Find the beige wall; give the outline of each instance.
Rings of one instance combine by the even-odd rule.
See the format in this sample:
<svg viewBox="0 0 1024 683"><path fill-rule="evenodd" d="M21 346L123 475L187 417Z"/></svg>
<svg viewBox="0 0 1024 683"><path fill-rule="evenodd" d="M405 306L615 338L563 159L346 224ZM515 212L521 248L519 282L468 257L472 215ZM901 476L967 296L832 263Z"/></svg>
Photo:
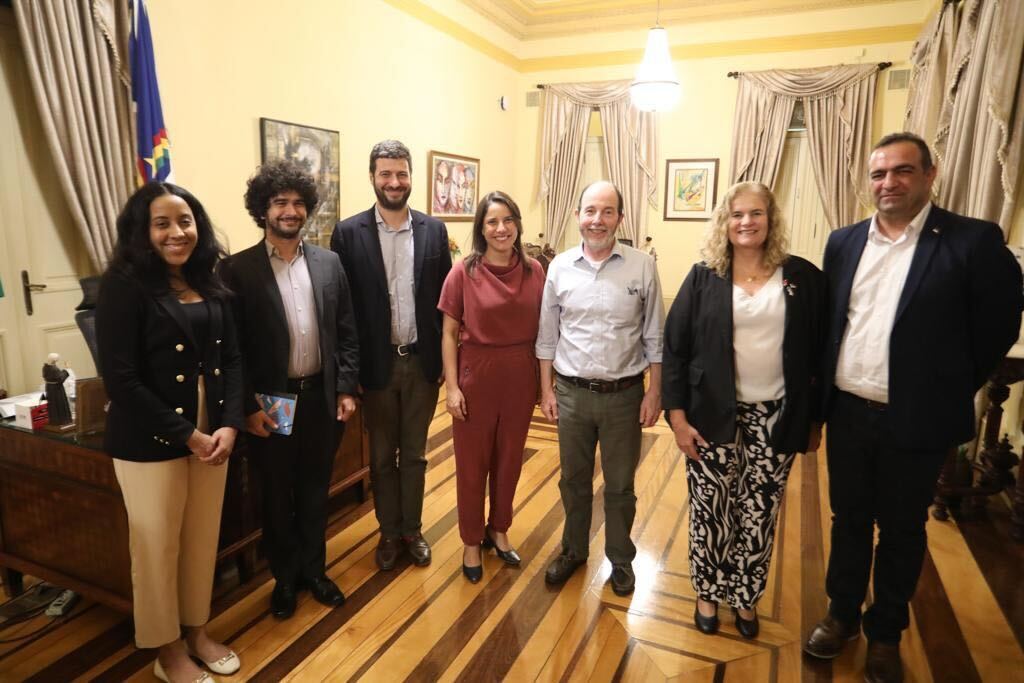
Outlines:
<svg viewBox="0 0 1024 683"><path fill-rule="evenodd" d="M262 235L242 207L245 181L260 161L259 117L267 117L341 131L341 217L369 208L374 199L368 176L368 155L373 144L383 138L399 138L411 148L414 163L412 207L424 210L428 176L424 173L428 151L433 149L480 158L483 187L512 186L518 111L500 112L498 98L515 92L518 75L510 68L457 41L384 2L355 0L283 3L271 0L148 0L164 113L170 133L175 180L199 196L235 252L255 242ZM452 235L465 244L468 223L451 224Z"/></svg>

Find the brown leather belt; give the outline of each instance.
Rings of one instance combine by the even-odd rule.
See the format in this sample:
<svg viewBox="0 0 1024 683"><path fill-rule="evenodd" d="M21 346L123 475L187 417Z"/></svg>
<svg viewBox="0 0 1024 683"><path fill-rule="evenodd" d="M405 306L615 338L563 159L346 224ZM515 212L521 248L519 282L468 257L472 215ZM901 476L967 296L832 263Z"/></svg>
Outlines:
<svg viewBox="0 0 1024 683"><path fill-rule="evenodd" d="M643 373L637 375L616 380L602 380L582 378L567 376L557 373L558 377L574 386L585 389L595 393L612 393L624 390L643 382Z"/></svg>
<svg viewBox="0 0 1024 683"><path fill-rule="evenodd" d="M287 383L288 391L297 394L307 391L321 388L323 385L323 374L319 373L314 375L298 378L288 378Z"/></svg>

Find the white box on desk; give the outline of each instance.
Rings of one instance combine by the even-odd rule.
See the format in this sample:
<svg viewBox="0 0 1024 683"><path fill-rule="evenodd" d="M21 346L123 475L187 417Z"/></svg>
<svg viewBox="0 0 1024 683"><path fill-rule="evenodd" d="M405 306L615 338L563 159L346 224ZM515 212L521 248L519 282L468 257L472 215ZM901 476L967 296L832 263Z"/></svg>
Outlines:
<svg viewBox="0 0 1024 683"><path fill-rule="evenodd" d="M38 429L48 423L48 406L46 401L41 401L37 399L21 402L15 405L15 425L27 429Z"/></svg>

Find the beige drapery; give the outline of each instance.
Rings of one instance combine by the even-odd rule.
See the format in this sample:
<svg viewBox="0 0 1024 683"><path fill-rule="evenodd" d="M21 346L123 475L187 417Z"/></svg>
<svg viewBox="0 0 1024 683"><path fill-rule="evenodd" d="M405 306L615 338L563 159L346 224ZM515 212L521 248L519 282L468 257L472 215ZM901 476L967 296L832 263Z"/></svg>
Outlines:
<svg viewBox="0 0 1024 683"><path fill-rule="evenodd" d="M31 82L43 128L72 218L83 236L93 266L100 271L106 266L116 240L116 218L122 204L134 189L131 101L127 59L129 24L127 3L110 0L14 0L13 4Z"/></svg>
<svg viewBox="0 0 1024 683"><path fill-rule="evenodd" d="M935 138L935 150L940 166L938 198L941 205L954 212L998 222L1007 236L1012 220L1016 188L1020 173L1024 127L1024 67L1024 4L1018 0L967 0L963 7L953 60L953 67L946 84L946 94Z"/></svg>
<svg viewBox="0 0 1024 683"><path fill-rule="evenodd" d="M641 246L646 235L646 214L648 205L657 206L657 190L655 185L656 129L654 114L640 112L630 105L629 81L600 82L546 85L542 136L539 200L545 203L545 227L550 245L561 244L566 221L577 203L583 168L583 155L591 111L598 108L604 133L605 156L610 180L623 192L624 219L618 235L631 240L635 246Z"/></svg>
<svg viewBox="0 0 1024 683"><path fill-rule="evenodd" d="M811 157L820 197L833 230L858 219L863 200L866 162L869 150L878 64L869 64L740 73L731 159L732 181L756 180L772 187L776 179L788 125L796 99L802 100L807 122Z"/></svg>
<svg viewBox="0 0 1024 683"><path fill-rule="evenodd" d="M923 29L911 52L911 71L904 125L905 130L917 134L929 143L933 143L945 93L947 79L952 67L953 52L958 31L959 16L955 2L945 0L940 9Z"/></svg>

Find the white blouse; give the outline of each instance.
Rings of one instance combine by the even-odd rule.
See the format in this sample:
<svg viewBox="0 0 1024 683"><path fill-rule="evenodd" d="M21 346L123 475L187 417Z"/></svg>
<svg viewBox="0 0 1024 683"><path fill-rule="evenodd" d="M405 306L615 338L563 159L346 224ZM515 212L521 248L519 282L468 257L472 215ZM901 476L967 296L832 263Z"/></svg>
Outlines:
<svg viewBox="0 0 1024 683"><path fill-rule="evenodd" d="M738 285L733 285L733 310L736 394L738 402L751 403L781 399L785 392L783 370L783 346L785 315L785 296L781 266L756 293L751 296Z"/></svg>

